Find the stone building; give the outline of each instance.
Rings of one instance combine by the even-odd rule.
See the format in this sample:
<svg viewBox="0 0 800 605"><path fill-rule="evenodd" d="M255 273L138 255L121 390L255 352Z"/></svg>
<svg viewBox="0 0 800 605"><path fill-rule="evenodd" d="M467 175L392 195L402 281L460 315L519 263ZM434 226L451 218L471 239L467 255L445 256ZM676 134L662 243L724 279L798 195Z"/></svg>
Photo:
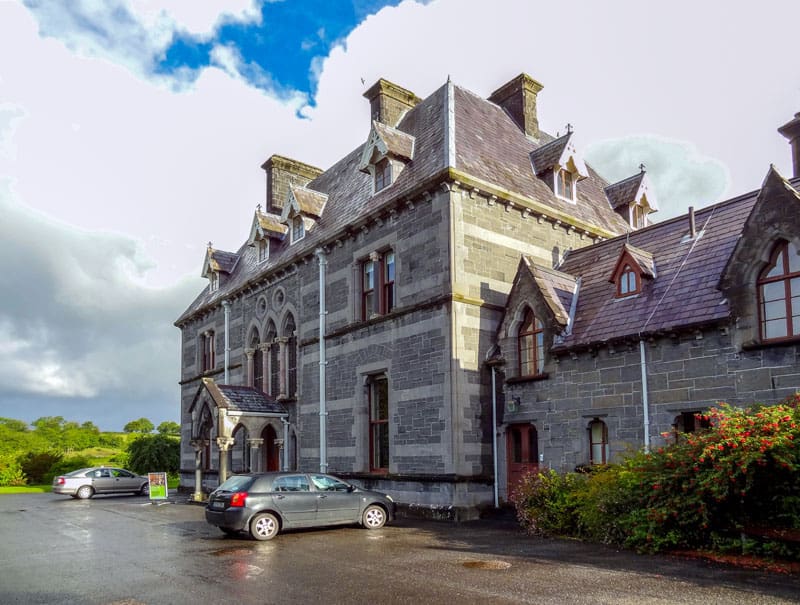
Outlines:
<svg viewBox="0 0 800 605"><path fill-rule="evenodd" d="M616 362L633 340L623 328L599 342L579 336L582 314L571 307L583 305L594 254L606 261L625 241L614 237L631 232L621 273L631 264L640 269L639 298L665 282L661 248L639 237L660 230L649 226L648 215L659 207L644 172L610 185L583 162L570 128L556 138L540 130L535 106L541 85L523 73L484 99L448 81L425 99L382 79L364 93L372 109L364 143L325 171L278 155L265 161L266 199L256 207L247 240L236 252L208 248L202 272L210 283L175 323L182 330L182 485L206 492L230 472L278 469L325 470L387 493L409 507L462 518L505 497L515 452L542 452L546 461L563 468L588 461L584 436L572 426L601 419L607 430L606 459L619 450L621 440L637 442L636 417L642 410L628 366ZM677 338L680 350L697 354L696 331L711 330L707 321L690 332L650 326L640 335L647 341ZM701 226L696 248L714 240L710 226ZM539 343L525 351L524 372L520 373L520 341ZM596 364L594 383L588 370L568 369L577 363ZM738 326L731 297L727 324ZM654 411L654 428L669 410ZM739 355L731 350L718 348L719 356ZM601 400L591 389L619 399ZM524 426L526 445L516 448ZM584 422L586 407L598 411ZM726 278L737 284L733 267ZM585 246L598 252L577 254Z"/></svg>

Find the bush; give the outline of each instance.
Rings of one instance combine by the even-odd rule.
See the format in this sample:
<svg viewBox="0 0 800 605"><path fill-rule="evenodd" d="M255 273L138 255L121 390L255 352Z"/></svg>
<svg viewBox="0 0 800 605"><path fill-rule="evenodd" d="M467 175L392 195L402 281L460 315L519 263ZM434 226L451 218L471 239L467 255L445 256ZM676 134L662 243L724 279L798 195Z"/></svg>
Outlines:
<svg viewBox="0 0 800 605"><path fill-rule="evenodd" d="M26 484L26 477L17 459L13 456L9 454L0 454L0 486L22 486Z"/></svg>
<svg viewBox="0 0 800 605"><path fill-rule="evenodd" d="M162 471L175 474L179 469L180 461L180 441L157 433L156 435L145 435L132 441L128 446L128 465L131 470L140 474L155 471Z"/></svg>
<svg viewBox="0 0 800 605"><path fill-rule="evenodd" d="M52 451L45 451L41 452L29 452L21 457L19 461L21 469L26 476L29 484L41 484L45 483L45 476L53 466L62 460L62 454Z"/></svg>
<svg viewBox="0 0 800 605"><path fill-rule="evenodd" d="M47 484L52 483L54 477L66 474L75 470L92 466L92 462L88 457L79 455L63 459L53 464L44 476L42 483Z"/></svg>
<svg viewBox="0 0 800 605"><path fill-rule="evenodd" d="M511 499L514 504L518 519L524 528L531 533L539 535L573 535L577 526L577 504L576 495L581 484L587 480L585 476L572 473L561 475L551 469L525 475L513 493Z"/></svg>

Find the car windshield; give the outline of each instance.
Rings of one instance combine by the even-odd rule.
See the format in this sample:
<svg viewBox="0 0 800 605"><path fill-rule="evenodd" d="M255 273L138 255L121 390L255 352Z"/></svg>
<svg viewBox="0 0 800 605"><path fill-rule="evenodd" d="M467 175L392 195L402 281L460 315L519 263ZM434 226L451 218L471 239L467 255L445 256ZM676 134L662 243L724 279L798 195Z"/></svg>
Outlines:
<svg viewBox="0 0 800 605"><path fill-rule="evenodd" d="M216 491L228 491L232 492L245 490L250 486L253 481L253 477L249 476L232 476L219 486Z"/></svg>

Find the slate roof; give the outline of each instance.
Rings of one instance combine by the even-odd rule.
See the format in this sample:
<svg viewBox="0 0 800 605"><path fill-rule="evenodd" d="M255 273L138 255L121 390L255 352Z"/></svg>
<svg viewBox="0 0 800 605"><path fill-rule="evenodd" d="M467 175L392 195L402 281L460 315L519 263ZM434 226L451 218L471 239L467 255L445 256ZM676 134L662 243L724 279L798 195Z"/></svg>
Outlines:
<svg viewBox="0 0 800 605"><path fill-rule="evenodd" d="M656 276L655 260L651 253L626 243L623 247L624 249L633 259L639 266L643 273L646 277L653 278Z"/></svg>
<svg viewBox="0 0 800 605"><path fill-rule="evenodd" d="M689 220L687 215L653 225L589 247L571 251L559 267L559 271L582 278L572 333L553 349L588 346L650 333L664 332L708 323L728 318L730 313L726 298L716 286L757 198L757 191L702 209L696 213L696 222L701 236L689 240ZM645 281L640 294L624 298L616 298L616 285L608 281L625 246L643 265L652 257L658 266L656 279Z"/></svg>
<svg viewBox="0 0 800 605"><path fill-rule="evenodd" d="M604 189L611 205L615 209L620 207L629 205L633 200L640 186L645 174L643 171L637 174L610 185Z"/></svg>
<svg viewBox="0 0 800 605"><path fill-rule="evenodd" d="M331 242L333 238L397 200L418 192L424 183L434 184L451 167L489 185L527 198L610 233L620 233L626 230L626 223L610 206L604 192L607 183L589 167L589 177L579 182L576 204L558 198L547 184L537 177L532 170L530 155L541 143L532 142L501 107L448 82L407 112L395 129L414 138L414 156L392 185L373 195L371 177L358 169L365 144L359 146L306 185L307 189L329 196L322 215L301 241L291 244L287 238L281 242L275 241L267 261L258 263L256 249L245 244L235 253L239 260L229 278L213 293L207 287L175 322L178 326L196 312L213 305L254 280L314 251L319 245ZM553 138L542 132L542 141L547 142Z"/></svg>
<svg viewBox="0 0 800 605"><path fill-rule="evenodd" d="M221 384L216 384L216 387L221 394L229 410L254 413L287 414L286 408L280 403L254 387L242 386L236 386Z"/></svg>
<svg viewBox="0 0 800 605"><path fill-rule="evenodd" d="M281 237L288 232L288 226L280 222L280 217L281 216L263 212L257 209L256 214L257 220L260 227L267 235L273 234L276 236Z"/></svg>
<svg viewBox="0 0 800 605"><path fill-rule="evenodd" d="M239 255L234 253L215 249L208 247L208 264L211 270L223 272L228 274L232 272L238 260Z"/></svg>
<svg viewBox="0 0 800 605"><path fill-rule="evenodd" d="M536 264L532 257L523 257L528 270L535 281L545 301L553 312L557 322L563 326L568 326L571 306L576 289L577 278L559 271L541 266Z"/></svg>
<svg viewBox="0 0 800 605"><path fill-rule="evenodd" d="M318 219L322 214L327 201L327 196L323 194L304 187L292 187L291 192L297 202L301 213Z"/></svg>
<svg viewBox="0 0 800 605"><path fill-rule="evenodd" d="M373 121L373 125L378 135L384 143L390 155L407 160L413 159L414 143L414 139L411 135L376 121Z"/></svg>

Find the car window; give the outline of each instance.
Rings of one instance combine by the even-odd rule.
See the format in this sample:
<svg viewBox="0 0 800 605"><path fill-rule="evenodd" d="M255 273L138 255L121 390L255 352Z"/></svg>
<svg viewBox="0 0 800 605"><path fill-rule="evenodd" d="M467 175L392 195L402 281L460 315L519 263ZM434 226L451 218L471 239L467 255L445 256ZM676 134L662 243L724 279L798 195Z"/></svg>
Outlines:
<svg viewBox="0 0 800 605"><path fill-rule="evenodd" d="M91 476L95 478L110 478L111 476L109 469L96 469L93 473L89 473L88 476Z"/></svg>
<svg viewBox="0 0 800 605"><path fill-rule="evenodd" d="M282 476L275 479L273 483L273 490L277 492L285 492L310 491L310 486L305 475L292 475L288 476Z"/></svg>
<svg viewBox="0 0 800 605"><path fill-rule="evenodd" d="M113 469L112 473L116 477L121 477L130 478L134 477L134 475L128 471L127 471L123 469Z"/></svg>
<svg viewBox="0 0 800 605"><path fill-rule="evenodd" d="M330 476L324 475L311 475L311 480L318 491L338 491L345 492L349 490L349 484Z"/></svg>
<svg viewBox="0 0 800 605"><path fill-rule="evenodd" d="M84 469L79 469L68 473L64 476L70 477L83 476L87 476L86 473L92 469L86 468L82 468ZM88 476L93 476L90 472Z"/></svg>
<svg viewBox="0 0 800 605"><path fill-rule="evenodd" d="M234 492L239 491L244 491L248 489L254 480L252 476L234 475L221 484L217 489L218 490Z"/></svg>

